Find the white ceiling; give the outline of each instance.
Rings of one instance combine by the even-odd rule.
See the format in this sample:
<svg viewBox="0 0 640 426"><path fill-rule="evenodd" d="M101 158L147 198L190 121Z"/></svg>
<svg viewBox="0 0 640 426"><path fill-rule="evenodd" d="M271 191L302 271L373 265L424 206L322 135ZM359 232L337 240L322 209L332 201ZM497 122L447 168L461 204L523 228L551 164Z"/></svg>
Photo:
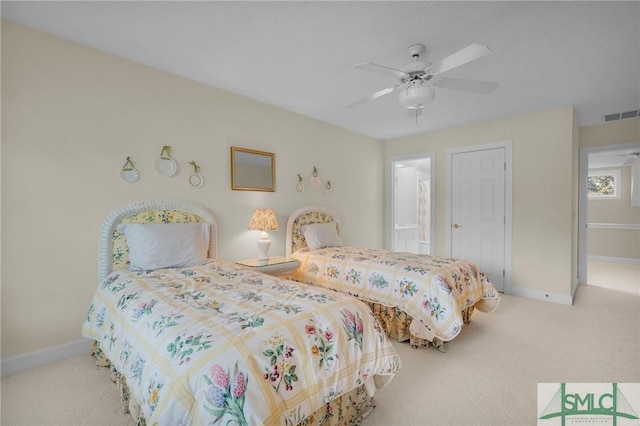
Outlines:
<svg viewBox="0 0 640 426"><path fill-rule="evenodd" d="M602 115L640 108L640 2L563 2L416 2L391 1L387 2L269 2L92 1L80 2L20 2L1 1L1 17L24 25L114 54L379 139L390 139L574 104L579 126L602 123ZM418 42L427 46L426 61L434 62L474 42L491 47L492 54L442 75L500 82L500 89L489 96L438 88L436 98L415 123L400 106L394 93L347 111L344 106L396 83L391 77L354 69L353 65L367 61L398 69L410 61L406 48Z"/></svg>

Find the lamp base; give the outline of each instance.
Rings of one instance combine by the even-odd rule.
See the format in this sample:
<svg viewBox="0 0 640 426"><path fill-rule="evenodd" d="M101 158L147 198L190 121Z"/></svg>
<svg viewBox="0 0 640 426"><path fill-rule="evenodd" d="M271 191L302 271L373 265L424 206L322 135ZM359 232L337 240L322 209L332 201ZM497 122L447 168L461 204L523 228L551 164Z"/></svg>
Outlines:
<svg viewBox="0 0 640 426"><path fill-rule="evenodd" d="M271 244L271 240L269 238L268 234L264 231L262 231L259 238L257 242L258 250L258 261L268 261L269 257L268 252Z"/></svg>

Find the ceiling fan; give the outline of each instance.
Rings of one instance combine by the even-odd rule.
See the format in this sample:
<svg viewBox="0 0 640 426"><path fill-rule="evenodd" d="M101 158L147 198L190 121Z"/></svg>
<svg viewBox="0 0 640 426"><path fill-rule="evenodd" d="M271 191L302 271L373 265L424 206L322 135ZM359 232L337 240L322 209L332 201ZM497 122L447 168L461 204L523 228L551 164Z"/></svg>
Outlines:
<svg viewBox="0 0 640 426"><path fill-rule="evenodd" d="M401 105L408 110L410 116L414 114L418 116L425 105L433 102L435 95L435 88L444 88L486 94L493 93L500 84L492 82L445 77L439 75L492 53L488 47L477 44L472 44L432 64L421 59L426 50L424 45L420 44L409 45L408 52L414 60L400 69L396 69L372 63L362 63L354 66L358 69L383 74L396 78L399 82L394 86L383 89L347 106L348 109L354 108L362 104L391 93L399 91L399 100Z"/></svg>
<svg viewBox="0 0 640 426"><path fill-rule="evenodd" d="M624 166L632 164L636 159L640 158L640 152L632 152L628 153L615 155L620 156L627 157L623 164L622 165Z"/></svg>

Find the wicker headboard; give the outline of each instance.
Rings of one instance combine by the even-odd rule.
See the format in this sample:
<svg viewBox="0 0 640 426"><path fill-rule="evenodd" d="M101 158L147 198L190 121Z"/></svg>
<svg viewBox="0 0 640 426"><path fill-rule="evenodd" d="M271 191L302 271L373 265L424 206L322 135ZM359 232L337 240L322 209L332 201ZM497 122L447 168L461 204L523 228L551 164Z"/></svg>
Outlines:
<svg viewBox="0 0 640 426"><path fill-rule="evenodd" d="M294 252L299 249L306 247L306 243L303 235L301 231L302 226L314 223L322 223L335 222L339 235L340 231L340 221L336 212L330 208L322 206L312 205L300 208L293 212L289 217L286 229L286 256L288 257Z"/></svg>
<svg viewBox="0 0 640 426"><path fill-rule="evenodd" d="M131 203L112 211L103 222L100 229L99 241L98 282L102 281L111 271L126 268L128 264L128 248L125 236L117 230L118 225L122 223L210 223L210 241L208 257L218 259L218 231L216 219L210 211L203 207L191 202L175 200L152 200Z"/></svg>

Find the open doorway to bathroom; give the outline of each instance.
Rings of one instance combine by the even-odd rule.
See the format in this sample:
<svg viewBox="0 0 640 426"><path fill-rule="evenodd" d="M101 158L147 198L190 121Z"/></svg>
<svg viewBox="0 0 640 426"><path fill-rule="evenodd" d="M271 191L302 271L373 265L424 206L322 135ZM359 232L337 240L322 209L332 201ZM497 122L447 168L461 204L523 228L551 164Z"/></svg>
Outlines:
<svg viewBox="0 0 640 426"><path fill-rule="evenodd" d="M434 171L431 153L391 158L389 163L391 180L390 185L390 233L389 238L391 251L425 254L432 254L433 229L434 217Z"/></svg>

